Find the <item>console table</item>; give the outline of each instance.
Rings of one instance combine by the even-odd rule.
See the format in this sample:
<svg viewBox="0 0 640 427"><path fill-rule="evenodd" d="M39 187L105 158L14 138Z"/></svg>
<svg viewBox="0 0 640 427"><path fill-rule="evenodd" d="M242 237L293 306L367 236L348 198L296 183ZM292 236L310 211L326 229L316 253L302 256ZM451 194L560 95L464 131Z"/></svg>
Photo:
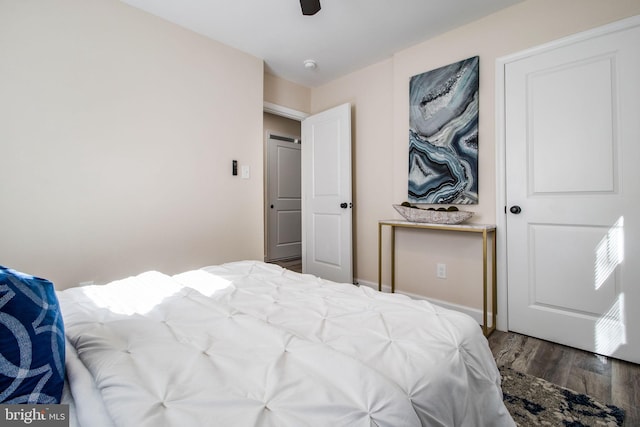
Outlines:
<svg viewBox="0 0 640 427"><path fill-rule="evenodd" d="M387 226L391 228L391 246L390 250L391 258L391 293L395 292L395 228L401 228L444 231L449 232L459 232L476 233L482 235L483 285L483 321L482 328L485 336L489 336L496 328L497 302L496 290L497 286L496 257L496 226L485 224L442 224L418 223L401 220L380 220L378 223L378 290L382 291L382 232L383 226ZM488 300L487 296L488 282L487 278L488 266L488 234L493 234L491 250L492 270L491 290L492 302L492 320L491 327L488 326L487 321L488 314L487 310Z"/></svg>

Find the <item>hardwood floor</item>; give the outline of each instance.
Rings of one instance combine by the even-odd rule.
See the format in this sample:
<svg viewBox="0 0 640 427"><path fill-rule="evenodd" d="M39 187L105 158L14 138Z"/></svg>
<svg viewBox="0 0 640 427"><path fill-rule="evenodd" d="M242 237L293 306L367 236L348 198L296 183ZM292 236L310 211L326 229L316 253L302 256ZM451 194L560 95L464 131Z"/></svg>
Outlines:
<svg viewBox="0 0 640 427"><path fill-rule="evenodd" d="M640 365L630 363L597 355L580 350L510 332L495 331L487 340L498 365L503 365L524 373L536 376L556 384L593 397L606 404L613 404L625 410L625 426L640 426Z"/></svg>
<svg viewBox="0 0 640 427"><path fill-rule="evenodd" d="M270 263L276 264L284 268L301 273L302 271L302 262L300 258L293 258L295 259L282 260L274 261Z"/></svg>
<svg viewBox="0 0 640 427"><path fill-rule="evenodd" d="M487 340L498 365L510 367L514 370L539 377L558 385L593 397L606 404L613 404L625 410L625 426L640 426L640 365L625 362L515 333L494 331ZM294 271L302 272L302 264L300 259L273 262Z"/></svg>

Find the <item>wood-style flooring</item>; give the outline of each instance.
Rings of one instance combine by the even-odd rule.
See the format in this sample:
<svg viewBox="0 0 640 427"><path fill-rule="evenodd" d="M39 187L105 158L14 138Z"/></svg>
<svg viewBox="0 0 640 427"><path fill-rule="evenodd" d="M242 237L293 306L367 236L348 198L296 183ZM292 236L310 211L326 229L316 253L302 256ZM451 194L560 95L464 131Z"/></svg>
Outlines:
<svg viewBox="0 0 640 427"><path fill-rule="evenodd" d="M640 426L640 365L609 358L584 351L534 338L510 332L495 331L487 340L498 365L507 366L517 371L536 376L563 387L592 396L602 403L615 405L625 410L625 426Z"/></svg>
<svg viewBox="0 0 640 427"><path fill-rule="evenodd" d="M292 259L282 260L273 261L272 263L280 266L287 269L301 273L302 271L302 262L300 258L296 258Z"/></svg>
<svg viewBox="0 0 640 427"><path fill-rule="evenodd" d="M536 376L558 385L580 393L588 394L602 403L615 405L625 410L625 426L640 427L640 365L614 359L515 333L494 331L488 339L491 350L498 365L509 367L517 371ZM301 272L302 266L300 258L295 260L278 261L274 263L291 270Z"/></svg>

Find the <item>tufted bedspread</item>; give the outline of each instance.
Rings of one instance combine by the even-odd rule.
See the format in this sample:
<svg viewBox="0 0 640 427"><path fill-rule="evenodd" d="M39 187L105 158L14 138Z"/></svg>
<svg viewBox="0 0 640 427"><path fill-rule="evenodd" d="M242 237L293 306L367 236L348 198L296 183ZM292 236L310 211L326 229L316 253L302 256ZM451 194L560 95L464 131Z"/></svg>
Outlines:
<svg viewBox="0 0 640 427"><path fill-rule="evenodd" d="M396 294L384 294L367 288L331 282L257 261L241 261L188 272L170 277L154 271L105 285L69 289L58 293L65 323L68 344L67 371L80 425L88 427L113 426L195 426L248 427L357 426L510 426L514 424L502 401L499 373L478 323L466 315Z"/></svg>

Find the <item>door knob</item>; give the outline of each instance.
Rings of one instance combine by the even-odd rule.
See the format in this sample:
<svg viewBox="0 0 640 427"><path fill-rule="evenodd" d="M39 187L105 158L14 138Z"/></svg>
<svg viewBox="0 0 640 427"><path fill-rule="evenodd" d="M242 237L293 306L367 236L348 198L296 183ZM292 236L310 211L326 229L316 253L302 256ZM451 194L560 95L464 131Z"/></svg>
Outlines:
<svg viewBox="0 0 640 427"><path fill-rule="evenodd" d="M346 209L348 206L349 205L345 202L344 202L340 204L340 206L342 209Z"/></svg>
<svg viewBox="0 0 640 427"><path fill-rule="evenodd" d="M273 209L274 207L273 203L272 205L271 203L270 208Z"/></svg>
<svg viewBox="0 0 640 427"><path fill-rule="evenodd" d="M515 205L510 208L510 212L514 214L520 214L522 210L520 206L516 205Z"/></svg>

